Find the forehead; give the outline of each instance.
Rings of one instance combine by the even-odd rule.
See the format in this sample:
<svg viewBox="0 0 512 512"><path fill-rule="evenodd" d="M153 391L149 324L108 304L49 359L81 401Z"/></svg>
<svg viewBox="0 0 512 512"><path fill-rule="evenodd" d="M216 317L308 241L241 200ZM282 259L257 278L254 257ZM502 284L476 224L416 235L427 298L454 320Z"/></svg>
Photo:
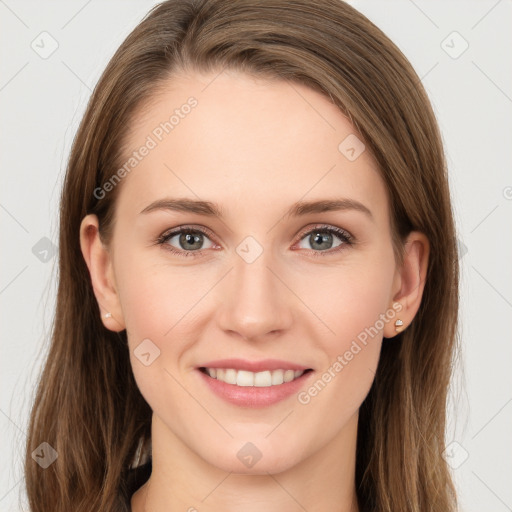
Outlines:
<svg viewBox="0 0 512 512"><path fill-rule="evenodd" d="M266 81L236 71L206 74L192 73L171 78L134 118L125 145L125 164L135 152L139 154L123 180L118 208L130 208L139 212L151 202L162 197L187 197L212 201L221 205L226 214L258 214L277 207L286 209L299 200L331 199L347 197L370 206L375 215L387 217L387 194L375 162L360 140L352 123L327 97L303 85L279 80Z"/></svg>

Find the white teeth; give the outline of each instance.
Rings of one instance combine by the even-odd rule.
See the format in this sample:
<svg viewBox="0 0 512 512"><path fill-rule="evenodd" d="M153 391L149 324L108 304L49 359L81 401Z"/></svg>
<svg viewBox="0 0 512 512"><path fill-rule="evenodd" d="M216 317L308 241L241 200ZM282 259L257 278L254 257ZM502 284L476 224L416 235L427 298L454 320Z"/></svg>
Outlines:
<svg viewBox="0 0 512 512"><path fill-rule="evenodd" d="M231 384L236 384L237 382L237 374L235 370L233 369L225 369L224 372L224 379L223 377L224 382Z"/></svg>
<svg viewBox="0 0 512 512"><path fill-rule="evenodd" d="M255 374L252 372L241 370L239 370L236 374L236 382L228 382L233 384L236 383L236 385L241 386L254 386L254 378ZM227 370L227 371L231 371L231 370ZM236 370L232 370L234 372Z"/></svg>
<svg viewBox="0 0 512 512"><path fill-rule="evenodd" d="M206 368L206 373L211 377L227 383L245 387L249 386L254 387L268 387L289 382L301 376L305 372L302 370L284 370L280 369L271 371L253 372L242 370L215 368Z"/></svg>
<svg viewBox="0 0 512 512"><path fill-rule="evenodd" d="M286 370L284 374L284 382L289 382L293 380L294 378L294 370Z"/></svg>
<svg viewBox="0 0 512 512"><path fill-rule="evenodd" d="M267 387L271 385L272 383L272 375L270 371L262 371L264 372L259 372L254 374L254 386L259 387Z"/></svg>
<svg viewBox="0 0 512 512"><path fill-rule="evenodd" d="M284 371L282 370L276 370L272 372L271 380L271 384L274 385L279 385L283 383L284 381Z"/></svg>

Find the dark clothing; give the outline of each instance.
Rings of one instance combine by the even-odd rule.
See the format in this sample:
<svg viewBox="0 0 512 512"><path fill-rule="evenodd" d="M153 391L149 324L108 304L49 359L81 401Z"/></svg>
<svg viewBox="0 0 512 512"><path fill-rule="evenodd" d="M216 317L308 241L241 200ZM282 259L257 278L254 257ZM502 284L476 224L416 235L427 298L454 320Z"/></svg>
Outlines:
<svg viewBox="0 0 512 512"><path fill-rule="evenodd" d="M126 490L125 497L128 508L130 510L131 499L134 493L149 479L152 469L152 460L150 459L146 463L142 465L135 468L131 468L128 473L126 481Z"/></svg>

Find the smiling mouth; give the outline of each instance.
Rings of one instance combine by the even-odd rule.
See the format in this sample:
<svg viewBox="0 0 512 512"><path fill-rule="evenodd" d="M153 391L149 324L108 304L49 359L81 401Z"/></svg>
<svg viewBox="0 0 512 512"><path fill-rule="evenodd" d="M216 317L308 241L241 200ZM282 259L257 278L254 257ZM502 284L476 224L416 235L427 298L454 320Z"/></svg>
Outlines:
<svg viewBox="0 0 512 512"><path fill-rule="evenodd" d="M243 387L269 387L278 386L298 379L312 371L312 369L300 370L285 370L281 369L273 370L267 370L259 372L254 372L243 370L238 370L231 368L212 368L200 367L199 370L213 379L221 381L225 383Z"/></svg>

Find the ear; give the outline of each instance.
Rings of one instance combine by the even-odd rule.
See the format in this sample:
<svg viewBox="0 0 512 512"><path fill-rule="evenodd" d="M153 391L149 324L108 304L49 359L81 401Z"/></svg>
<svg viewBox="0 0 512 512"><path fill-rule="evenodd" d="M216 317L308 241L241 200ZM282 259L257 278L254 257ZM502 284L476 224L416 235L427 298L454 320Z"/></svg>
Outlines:
<svg viewBox="0 0 512 512"><path fill-rule="evenodd" d="M112 259L109 251L103 244L99 235L99 227L97 215L89 214L83 218L80 228L80 240L81 250L90 274L94 293L99 306L100 313L103 323L107 329L117 332L122 331L125 327L124 320L116 287L112 263ZM110 316L104 316L110 312Z"/></svg>
<svg viewBox="0 0 512 512"><path fill-rule="evenodd" d="M430 245L426 235L418 231L412 231L407 238L404 245L404 260L402 266L396 269L393 284L391 301L393 304L393 308L397 313L393 320L387 323L384 330L384 337L391 338L405 329L410 325L420 306L423 294L428 265L428 261L430 249ZM396 320L400 320L404 323L400 326L394 325Z"/></svg>

